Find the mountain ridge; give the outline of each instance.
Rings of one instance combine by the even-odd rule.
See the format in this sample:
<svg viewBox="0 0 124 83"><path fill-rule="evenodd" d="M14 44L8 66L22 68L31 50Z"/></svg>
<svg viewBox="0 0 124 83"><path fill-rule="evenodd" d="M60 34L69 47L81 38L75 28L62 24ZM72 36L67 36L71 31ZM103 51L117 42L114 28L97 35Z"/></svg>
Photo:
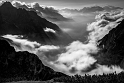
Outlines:
<svg viewBox="0 0 124 83"><path fill-rule="evenodd" d="M124 39L123 41L124 35L124 27L123 29L124 25L124 20L122 20L122 21L117 27L112 29L113 30L110 30L108 34L104 36L100 41L99 39L99 43L98 47L100 48L99 56L103 58L99 58L98 61L99 59L98 63L99 62L103 65L109 65L107 66L113 65L117 65L124 69L124 58L123 54L124 56L124 50L123 52L124 48Z"/></svg>
<svg viewBox="0 0 124 83"><path fill-rule="evenodd" d="M48 21L44 18L39 17L35 11L28 11L25 9L19 8L17 9L16 7L12 6L11 2L4 2L0 7L0 18L1 16L0 23L0 35L2 35L0 36L9 34L14 35L21 35L25 36L23 37L32 41L37 41L44 44L54 44L59 43L57 44L63 43L60 40L65 37L68 39L72 39L67 35L64 35L64 33L57 25L52 23ZM47 28L49 28L55 31L57 33L47 32L46 32L43 30Z"/></svg>

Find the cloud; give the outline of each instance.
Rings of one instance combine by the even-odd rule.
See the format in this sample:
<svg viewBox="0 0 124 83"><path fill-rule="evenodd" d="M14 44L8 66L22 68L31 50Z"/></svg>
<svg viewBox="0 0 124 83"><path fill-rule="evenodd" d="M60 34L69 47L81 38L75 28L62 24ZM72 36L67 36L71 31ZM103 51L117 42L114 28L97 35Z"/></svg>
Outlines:
<svg viewBox="0 0 124 83"><path fill-rule="evenodd" d="M109 67L104 65L96 65L99 67L95 69L90 72L89 72L86 74L93 75L103 75L104 72L104 74L115 73L116 71L116 74L123 72L124 70L117 66L113 66Z"/></svg>
<svg viewBox="0 0 124 83"><path fill-rule="evenodd" d="M52 29L46 27L44 30L45 32L49 32L56 33L56 31Z"/></svg>
<svg viewBox="0 0 124 83"><path fill-rule="evenodd" d="M6 0L1 0L0 3L1 6L5 1Z"/></svg>
<svg viewBox="0 0 124 83"><path fill-rule="evenodd" d="M42 44L35 42L37 41L32 41L25 39L23 39L23 36L15 35L5 35L1 37L3 37L9 39L13 41L14 45L16 45L16 49L18 49L15 51L27 51L31 53L37 54L38 51L39 53L39 51L43 53L44 52L46 52L52 50L59 49L59 47L58 46L50 45L40 45Z"/></svg>
<svg viewBox="0 0 124 83"><path fill-rule="evenodd" d="M97 60L92 56L90 55L95 54L98 52L98 49L95 44L96 43L90 42L87 44L85 44L79 41L75 41L73 42L68 46L65 47L65 51L57 55L58 57L59 58L55 61L50 63L53 64L54 64L55 67L60 68L60 70L65 71L69 73L71 73L70 71L74 68L76 73L78 73L80 71L84 71L88 69L88 67L89 67L94 64Z"/></svg>
<svg viewBox="0 0 124 83"><path fill-rule="evenodd" d="M37 49L38 51L47 52L51 50L55 50L59 49L59 46L50 45L52 46L48 45L44 45L46 46L41 46Z"/></svg>
<svg viewBox="0 0 124 83"><path fill-rule="evenodd" d="M108 34L110 30L114 28L121 22L124 17L124 11L123 10L119 12L121 13L114 13L116 12L108 13L100 14L96 16L96 19L97 21L90 24L88 24L87 30L90 31L92 32L88 34L91 36L88 37L90 41L90 39L91 39L95 41L97 41L101 39L107 34Z"/></svg>
<svg viewBox="0 0 124 83"><path fill-rule="evenodd" d="M23 5L27 5L25 4L27 3L19 1L15 0L14 0L11 2L14 6L18 7Z"/></svg>
<svg viewBox="0 0 124 83"><path fill-rule="evenodd" d="M26 39L22 39L23 37L24 36L14 35L6 35L2 36L2 37L12 40L15 45L18 45L14 47L17 47L15 48L17 52L18 51L29 51L31 53L36 53L36 52L35 48L40 46L40 44L36 42L32 42Z"/></svg>
<svg viewBox="0 0 124 83"><path fill-rule="evenodd" d="M93 58L89 56L88 56L90 52L91 54L91 51L95 53L97 50L97 49L94 45L90 44L88 44L86 45L78 41L76 41L72 43L70 45L66 47L66 52L59 55L58 54L59 57L57 61L61 62L62 63L66 63L67 61L67 64L72 64L73 66L77 66L78 68L79 69L80 69L78 65L75 65L77 64L75 63L80 64L82 63L82 67L83 65L84 67L83 66L82 69L85 68L85 65L87 66L91 64L97 60L93 60L95 59ZM89 62L90 59L91 62Z"/></svg>
<svg viewBox="0 0 124 83"><path fill-rule="evenodd" d="M104 19L111 22L114 21L115 21L121 18L124 18L124 10L119 10L121 11L108 12L110 13L106 12L103 12L100 14L96 16L96 18L97 20L102 19Z"/></svg>
<svg viewBox="0 0 124 83"><path fill-rule="evenodd" d="M6 35L2 37L7 38L13 40L13 41L18 43L19 42L24 45L31 46L29 47L35 48L35 46L40 46L40 44L36 42L31 42L26 39L20 39L24 36L12 35Z"/></svg>

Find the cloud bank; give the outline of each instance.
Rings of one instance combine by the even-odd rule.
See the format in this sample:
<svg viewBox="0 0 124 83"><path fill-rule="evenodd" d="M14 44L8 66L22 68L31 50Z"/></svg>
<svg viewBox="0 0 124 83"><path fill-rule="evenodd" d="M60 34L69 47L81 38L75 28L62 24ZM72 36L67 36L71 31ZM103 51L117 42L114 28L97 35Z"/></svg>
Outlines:
<svg viewBox="0 0 124 83"><path fill-rule="evenodd" d="M106 12L102 14L97 15L96 18L96 22L94 22L90 24L88 24L87 30L90 31L92 32L88 34L91 35L87 38L94 40L95 41L97 41L101 39L107 34L108 34L110 30L114 28L121 22L124 17L124 11L123 10L119 12L106 13Z"/></svg>
<svg viewBox="0 0 124 83"><path fill-rule="evenodd" d="M59 47L58 46L50 45L40 45L42 44L35 42L37 41L31 41L27 39L23 39L23 36L17 35L5 35L1 37L3 37L9 39L13 41L12 44L13 42L16 46L16 48L17 50L15 51L27 51L31 53L37 54L38 51L42 52L40 51L45 52L55 49L59 49Z"/></svg>

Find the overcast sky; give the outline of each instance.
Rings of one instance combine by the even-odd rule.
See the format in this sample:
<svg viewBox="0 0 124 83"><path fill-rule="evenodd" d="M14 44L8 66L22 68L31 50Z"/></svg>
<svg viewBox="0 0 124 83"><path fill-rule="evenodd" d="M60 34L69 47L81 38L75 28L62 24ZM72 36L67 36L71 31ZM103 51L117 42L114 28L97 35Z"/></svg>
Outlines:
<svg viewBox="0 0 124 83"><path fill-rule="evenodd" d="M74 8L81 8L85 6L98 5L102 6L107 5L111 5L115 6L122 7L124 8L124 0L20 0L18 1L29 2L27 3L33 2L37 2L41 4L41 5L54 6L58 7L59 8L67 7Z"/></svg>

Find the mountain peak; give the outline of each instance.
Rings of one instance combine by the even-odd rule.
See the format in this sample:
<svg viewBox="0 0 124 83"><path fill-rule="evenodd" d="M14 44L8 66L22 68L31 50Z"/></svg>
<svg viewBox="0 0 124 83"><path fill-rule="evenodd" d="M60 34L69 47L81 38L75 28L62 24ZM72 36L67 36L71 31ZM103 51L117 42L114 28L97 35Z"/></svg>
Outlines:
<svg viewBox="0 0 124 83"><path fill-rule="evenodd" d="M11 4L12 3L7 1L3 3L2 6L3 7L13 7L13 5Z"/></svg>

